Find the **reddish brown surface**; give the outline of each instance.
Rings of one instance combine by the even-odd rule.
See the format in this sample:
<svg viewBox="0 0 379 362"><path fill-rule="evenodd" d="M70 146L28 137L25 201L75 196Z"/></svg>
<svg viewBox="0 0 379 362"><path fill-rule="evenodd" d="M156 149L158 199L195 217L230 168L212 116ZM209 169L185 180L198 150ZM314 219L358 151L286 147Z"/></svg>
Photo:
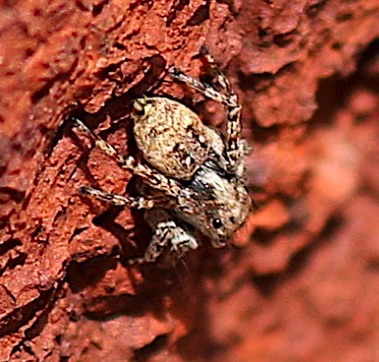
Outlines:
<svg viewBox="0 0 379 362"><path fill-rule="evenodd" d="M379 359L379 202L379 123L379 45L373 41L379 34L379 5L377 0L343 1L175 1L56 1L3 2L0 13L0 100L0 360L25 361L128 361L374 361ZM78 196L77 186L89 183L115 193L123 193L130 177L97 150L89 151L87 140L61 123L72 112L80 114L90 126L103 130L101 134L127 154L127 133L119 119L130 111L130 100L150 89L182 98L186 91L182 86L161 83L166 65L174 64L196 76L202 71L197 53L204 43L226 70L242 100L245 136L255 149L248 161L249 179L258 208L235 238L233 250L216 250L205 247L186 258L187 268L164 270L155 265L132 268L125 267L126 258L142 254L150 236L140 214L120 211ZM223 121L219 106L208 103L197 108L215 125Z"/></svg>

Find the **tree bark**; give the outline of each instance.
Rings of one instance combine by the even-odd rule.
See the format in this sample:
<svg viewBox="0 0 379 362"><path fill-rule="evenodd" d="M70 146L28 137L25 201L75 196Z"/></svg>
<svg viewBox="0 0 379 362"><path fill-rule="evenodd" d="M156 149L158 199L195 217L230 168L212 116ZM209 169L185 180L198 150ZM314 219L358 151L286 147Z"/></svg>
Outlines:
<svg viewBox="0 0 379 362"><path fill-rule="evenodd" d="M379 298L374 286L378 284L379 184L378 144L379 84L378 0L238 1L142 1L56 0L2 3L0 14L0 146L0 361L14 361L210 361L377 360ZM220 126L225 118L222 108L170 80L166 70L171 64L196 77L204 73L199 51L204 44L229 77L243 105L243 133L253 150L247 161L249 187L257 207L232 242L233 248L213 249L207 245L186 257L185 264L166 270L158 264L129 267L126 260L143 254L151 235L140 213L127 209L121 210L80 196L78 186L89 185L124 195L132 175L121 170L70 126L70 116L77 115L124 154L136 152L131 131L131 101L142 94L166 95L180 100L197 111L208 125Z"/></svg>

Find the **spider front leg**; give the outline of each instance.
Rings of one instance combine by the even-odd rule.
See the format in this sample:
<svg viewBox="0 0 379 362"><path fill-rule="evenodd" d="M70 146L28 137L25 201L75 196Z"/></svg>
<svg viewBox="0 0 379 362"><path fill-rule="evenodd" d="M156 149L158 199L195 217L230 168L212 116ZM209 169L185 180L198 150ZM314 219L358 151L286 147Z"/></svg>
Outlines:
<svg viewBox="0 0 379 362"><path fill-rule="evenodd" d="M215 89L213 86L202 82L187 75L180 70L174 67L170 69L170 73L173 78L184 83L203 94L207 97L224 105L227 113L228 122L227 123L226 148L226 157L229 163L228 169L233 172L238 167L239 161L244 152L244 146L240 143L241 129L241 112L242 108L239 103L237 95L233 90L228 80L216 64L212 56L203 50L202 52L210 67L214 78L214 82L220 90Z"/></svg>
<svg viewBox="0 0 379 362"><path fill-rule="evenodd" d="M167 201L161 198L160 199L146 198L142 196L138 197L126 197L119 195L110 193L90 187L85 186L81 186L79 191L83 194L90 195L97 199L117 206L121 206L138 209L150 209L156 207L161 207L167 205Z"/></svg>
<svg viewBox="0 0 379 362"><path fill-rule="evenodd" d="M193 250L198 248L199 244L195 237L185 226L181 224L169 214L165 211L161 209L152 209L145 212L145 218L153 231L153 237L143 257L131 259L127 262L131 265L136 264L142 264L148 262L155 262L166 250L172 253L175 258L178 259L182 258L186 252Z"/></svg>
<svg viewBox="0 0 379 362"><path fill-rule="evenodd" d="M97 135L91 130L81 121L77 118L73 118L74 125L83 132L87 134L102 151L117 162L121 168L131 171L143 178L144 181L153 188L163 191L169 196L176 197L180 194L180 185L175 181L168 178L162 174L155 171L146 165L139 163L134 157L130 156L126 157L118 153L118 152L114 147Z"/></svg>

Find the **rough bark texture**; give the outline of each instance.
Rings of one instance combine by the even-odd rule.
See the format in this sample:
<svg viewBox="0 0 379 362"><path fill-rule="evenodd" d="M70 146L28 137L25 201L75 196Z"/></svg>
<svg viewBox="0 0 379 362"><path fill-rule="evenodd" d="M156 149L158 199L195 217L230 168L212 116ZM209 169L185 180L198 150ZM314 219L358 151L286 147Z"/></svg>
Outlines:
<svg viewBox="0 0 379 362"><path fill-rule="evenodd" d="M379 359L379 201L379 100L379 43L374 41L379 34L379 5L377 0L217 1L34 0L2 3L0 13L0 150L0 361L113 361L373 361ZM151 236L139 213L114 208L80 197L76 187L89 184L122 195L131 177L97 150L90 151L89 143L63 122L75 112L125 154L134 150L126 141L130 135L130 100L144 93L169 94L195 107L210 124L219 125L224 118L221 108L176 84L171 84L165 68L173 64L197 77L203 70L197 55L203 43L222 65L237 91L243 104L244 134L254 149L247 163L252 194L259 208L234 240L235 248L220 250L205 247L186 257L187 267L165 270L156 265L128 268L124 262L130 257L142 254Z"/></svg>

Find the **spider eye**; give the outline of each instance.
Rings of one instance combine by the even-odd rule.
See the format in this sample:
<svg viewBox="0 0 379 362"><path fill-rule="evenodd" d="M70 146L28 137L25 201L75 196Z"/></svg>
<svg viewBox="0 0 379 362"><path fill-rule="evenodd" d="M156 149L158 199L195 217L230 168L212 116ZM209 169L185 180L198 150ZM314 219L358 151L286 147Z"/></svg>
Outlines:
<svg viewBox="0 0 379 362"><path fill-rule="evenodd" d="M214 228L217 229L223 226L223 224L221 220L222 219L217 219L219 218L215 219L214 219L212 223Z"/></svg>

